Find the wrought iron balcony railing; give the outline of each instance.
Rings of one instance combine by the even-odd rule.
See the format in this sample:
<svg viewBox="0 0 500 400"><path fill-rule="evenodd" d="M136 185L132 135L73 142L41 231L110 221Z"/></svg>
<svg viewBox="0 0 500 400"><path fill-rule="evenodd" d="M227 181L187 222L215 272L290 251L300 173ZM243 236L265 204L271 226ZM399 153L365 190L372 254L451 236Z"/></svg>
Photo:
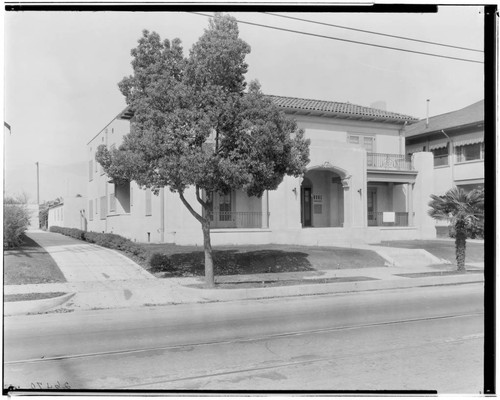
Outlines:
<svg viewBox="0 0 500 400"><path fill-rule="evenodd" d="M270 213L256 212L210 212L207 214L211 221L211 228L269 228L269 219Z"/></svg>
<svg viewBox="0 0 500 400"><path fill-rule="evenodd" d="M413 164L411 160L411 156L405 155L392 154L382 153L367 153L367 167L370 168L386 170L398 170L405 171L414 170Z"/></svg>

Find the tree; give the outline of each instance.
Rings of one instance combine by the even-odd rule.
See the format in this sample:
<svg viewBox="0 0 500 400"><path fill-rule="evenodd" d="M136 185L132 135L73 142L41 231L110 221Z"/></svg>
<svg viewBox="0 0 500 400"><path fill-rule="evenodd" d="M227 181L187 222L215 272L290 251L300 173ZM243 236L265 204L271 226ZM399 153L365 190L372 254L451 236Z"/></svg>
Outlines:
<svg viewBox="0 0 500 400"><path fill-rule="evenodd" d="M130 134L126 135L121 146L110 151L104 146L99 147L96 157L108 175L117 181L134 181L158 194L160 188L166 186L173 192L178 194L183 204L201 224L204 241L206 284L214 286L212 250L210 240L210 205L206 195L214 192L226 194L232 190L243 190L250 196L262 196L264 191L276 189L285 175L302 176L309 161L309 142L293 120L287 119L275 104L262 93L256 81L247 86L244 76L247 71L245 57L251 49L239 36L236 19L217 13L185 59L179 39L161 41L158 34L144 31L137 48L132 50L133 75L125 78L118 85L134 115ZM188 187L194 187L197 201L203 210L200 214L184 195Z"/></svg>
<svg viewBox="0 0 500 400"><path fill-rule="evenodd" d="M30 213L27 207L27 198L26 194L15 197L9 197L4 198L4 214L3 235L4 247L18 247L22 242L22 236L28 228L30 224Z"/></svg>
<svg viewBox="0 0 500 400"><path fill-rule="evenodd" d="M465 272L466 239L470 231L481 223L484 207L484 190L473 190L467 193L462 189L454 187L441 196L431 195L432 200L429 203L430 209L428 212L430 216L437 220L445 220L450 222L455 231L455 243L457 267L458 271Z"/></svg>
<svg viewBox="0 0 500 400"><path fill-rule="evenodd" d="M58 197L54 200L46 201L39 205L39 227L42 229L46 230L48 227L48 217L49 209L54 206L62 203L63 202L63 198L62 197Z"/></svg>

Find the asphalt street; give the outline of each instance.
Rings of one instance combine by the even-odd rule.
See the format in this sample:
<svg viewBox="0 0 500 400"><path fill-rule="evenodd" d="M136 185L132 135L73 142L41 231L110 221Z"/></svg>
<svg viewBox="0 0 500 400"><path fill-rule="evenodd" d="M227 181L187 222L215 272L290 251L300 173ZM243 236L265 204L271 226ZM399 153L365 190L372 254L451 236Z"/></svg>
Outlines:
<svg viewBox="0 0 500 400"><path fill-rule="evenodd" d="M483 363L483 284L467 284L461 285L355 293L344 295L309 296L255 301L181 305L131 309L8 317L4 320L4 384L26 389L49 388L132 390L234 390L238 391L299 390L436 390L440 393L465 393L478 394L482 389Z"/></svg>

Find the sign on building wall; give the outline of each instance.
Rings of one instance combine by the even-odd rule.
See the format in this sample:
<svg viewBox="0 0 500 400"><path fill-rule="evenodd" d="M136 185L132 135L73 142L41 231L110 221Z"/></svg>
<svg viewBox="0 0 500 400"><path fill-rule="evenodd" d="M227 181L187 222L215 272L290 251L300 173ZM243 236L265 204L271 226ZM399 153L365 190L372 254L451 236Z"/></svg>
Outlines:
<svg viewBox="0 0 500 400"><path fill-rule="evenodd" d="M383 212L383 223L395 223L395 212Z"/></svg>
<svg viewBox="0 0 500 400"><path fill-rule="evenodd" d="M319 194L315 194L314 196L313 194L313 210L314 214L322 214L322 209L323 195Z"/></svg>

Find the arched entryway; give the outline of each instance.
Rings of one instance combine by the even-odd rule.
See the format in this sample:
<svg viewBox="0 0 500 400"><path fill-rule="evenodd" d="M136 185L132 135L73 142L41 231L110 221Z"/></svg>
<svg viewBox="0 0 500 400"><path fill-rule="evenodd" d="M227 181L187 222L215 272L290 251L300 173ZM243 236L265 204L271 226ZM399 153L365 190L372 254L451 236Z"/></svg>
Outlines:
<svg viewBox="0 0 500 400"><path fill-rule="evenodd" d="M310 168L305 175L301 184L301 222L303 227L340 227L344 226L344 186L343 181L346 177L345 171L337 170L333 167L329 166L324 166Z"/></svg>

